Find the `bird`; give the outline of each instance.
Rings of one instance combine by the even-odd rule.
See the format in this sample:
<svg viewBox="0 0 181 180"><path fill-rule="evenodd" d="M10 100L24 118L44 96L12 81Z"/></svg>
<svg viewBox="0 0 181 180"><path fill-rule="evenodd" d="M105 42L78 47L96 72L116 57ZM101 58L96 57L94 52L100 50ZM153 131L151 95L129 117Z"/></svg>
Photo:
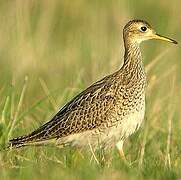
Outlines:
<svg viewBox="0 0 181 180"><path fill-rule="evenodd" d="M71 100L66 104L47 122L27 135L22 136L9 140L9 146L13 148L17 148L25 146L34 145L54 139L57 145L76 147L86 147L90 146L96 148L100 146L104 148L110 149L117 147L120 156L124 159L125 157L123 149L123 144L127 138L139 129L144 119L145 111L145 96L147 84L146 75L141 54L140 45L143 41L154 39L161 40L177 44L176 40L157 34L156 32L149 23L143 20L134 19L128 22L123 29L123 35L125 54L124 53L123 65L117 70L94 83Z"/></svg>

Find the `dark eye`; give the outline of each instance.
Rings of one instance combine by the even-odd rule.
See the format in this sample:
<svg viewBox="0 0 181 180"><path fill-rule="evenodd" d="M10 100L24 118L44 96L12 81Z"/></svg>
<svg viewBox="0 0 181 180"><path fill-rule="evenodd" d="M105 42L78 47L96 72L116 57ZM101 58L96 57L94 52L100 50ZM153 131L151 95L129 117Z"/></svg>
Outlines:
<svg viewBox="0 0 181 180"><path fill-rule="evenodd" d="M140 28L142 32L145 32L147 29L147 27L143 26Z"/></svg>

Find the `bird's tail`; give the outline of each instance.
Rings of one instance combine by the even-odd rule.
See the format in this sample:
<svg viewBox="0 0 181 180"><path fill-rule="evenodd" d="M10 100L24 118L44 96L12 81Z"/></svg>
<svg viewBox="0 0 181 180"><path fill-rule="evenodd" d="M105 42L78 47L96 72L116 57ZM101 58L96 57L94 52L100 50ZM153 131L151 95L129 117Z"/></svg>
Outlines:
<svg viewBox="0 0 181 180"><path fill-rule="evenodd" d="M28 135L24 135L26 136L22 136L15 138L14 138L10 140L9 141L8 147L17 148L30 145L33 144L35 144L39 142L42 142L43 140L38 139L35 137Z"/></svg>
<svg viewBox="0 0 181 180"><path fill-rule="evenodd" d="M9 141L8 147L17 148L30 145L36 145L41 144L45 141L48 140L53 139L56 137L49 135L51 134L47 133L47 129L45 128L48 126L43 126L38 129L27 135L18 137L16 138L14 138L10 140Z"/></svg>

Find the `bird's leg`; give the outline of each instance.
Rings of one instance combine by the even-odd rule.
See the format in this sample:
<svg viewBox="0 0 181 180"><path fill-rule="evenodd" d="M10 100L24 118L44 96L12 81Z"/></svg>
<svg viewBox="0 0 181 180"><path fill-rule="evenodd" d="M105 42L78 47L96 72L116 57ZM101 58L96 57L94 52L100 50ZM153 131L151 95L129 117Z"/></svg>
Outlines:
<svg viewBox="0 0 181 180"><path fill-rule="evenodd" d="M123 149L123 143L125 143L121 140L117 142L119 143L116 144L116 146L119 152L120 156L121 159L125 161L126 161L126 160Z"/></svg>

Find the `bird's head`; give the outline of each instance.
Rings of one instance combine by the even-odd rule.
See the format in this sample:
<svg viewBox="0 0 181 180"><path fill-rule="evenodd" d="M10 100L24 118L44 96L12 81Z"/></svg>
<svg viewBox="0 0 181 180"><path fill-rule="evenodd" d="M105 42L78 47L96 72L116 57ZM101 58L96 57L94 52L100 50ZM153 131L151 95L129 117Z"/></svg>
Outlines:
<svg viewBox="0 0 181 180"><path fill-rule="evenodd" d="M138 44L142 42L143 41L151 39L155 39L167 41L172 43L176 44L178 43L174 40L167 37L162 36L156 33L154 29L150 26L150 24L145 21L141 20L131 20L133 21L129 21L125 26L123 30L123 34L125 42L130 43L138 43Z"/></svg>

